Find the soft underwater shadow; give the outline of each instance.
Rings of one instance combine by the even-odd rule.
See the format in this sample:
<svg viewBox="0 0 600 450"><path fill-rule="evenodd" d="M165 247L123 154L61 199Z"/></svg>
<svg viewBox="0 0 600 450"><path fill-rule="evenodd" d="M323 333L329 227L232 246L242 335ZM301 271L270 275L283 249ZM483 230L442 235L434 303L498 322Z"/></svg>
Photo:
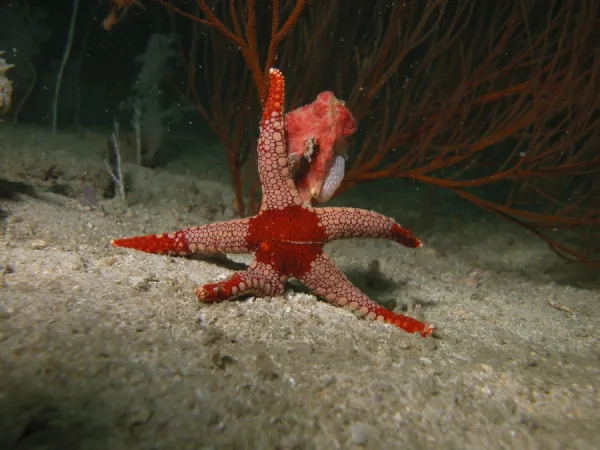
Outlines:
<svg viewBox="0 0 600 450"><path fill-rule="evenodd" d="M38 388L31 388L32 384L21 380L11 386L3 379L6 394L0 404L0 448L13 450L82 448L85 441L98 443L108 439L112 433L111 428L102 418L110 417L107 407L98 399L85 392L74 392L71 388L64 396L57 392L45 391Z"/></svg>

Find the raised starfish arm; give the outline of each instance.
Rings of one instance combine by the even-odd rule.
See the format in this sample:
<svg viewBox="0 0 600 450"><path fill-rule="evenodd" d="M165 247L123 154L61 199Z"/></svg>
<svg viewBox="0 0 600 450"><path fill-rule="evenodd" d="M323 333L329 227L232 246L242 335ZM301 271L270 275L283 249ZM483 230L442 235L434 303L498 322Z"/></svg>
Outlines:
<svg viewBox="0 0 600 450"><path fill-rule="evenodd" d="M350 282L347 278L335 265L324 252L311 263L311 269L299 279L311 289L331 303L343 307L347 307L368 318L395 325L410 333L418 332L424 337L430 335L436 328L407 316L395 313L379 305L370 299Z"/></svg>
<svg viewBox="0 0 600 450"><path fill-rule="evenodd" d="M323 208L314 208L320 222L324 227L327 240L358 237L365 238L383 238L393 240L400 244L410 248L418 248L422 245L421 241L408 230L397 224L395 220L375 212L356 208L334 207L327 207Z"/></svg>
<svg viewBox="0 0 600 450"><path fill-rule="evenodd" d="M272 209L278 210L294 204L299 205L302 201L290 173L287 150L286 129L284 114L284 77L278 69L270 69L269 78L269 93L263 111L260 127L261 131L258 142L258 167L263 193L261 211Z"/></svg>
<svg viewBox="0 0 600 450"><path fill-rule="evenodd" d="M208 302L222 301L248 294L254 294L260 296L268 296L281 295L284 291L284 285L279 273L273 269L271 265L262 263L254 260L247 271L236 272L224 280L216 283L212 283L197 287L196 294L199 301Z"/></svg>
<svg viewBox="0 0 600 450"><path fill-rule="evenodd" d="M247 241L249 219L245 218L223 222L219 222L198 227L190 228L168 233L154 234L112 240L112 246L135 249L149 253L160 254L179 255L181 256L200 253L210 254L219 253L247 253L254 250L248 248Z"/></svg>

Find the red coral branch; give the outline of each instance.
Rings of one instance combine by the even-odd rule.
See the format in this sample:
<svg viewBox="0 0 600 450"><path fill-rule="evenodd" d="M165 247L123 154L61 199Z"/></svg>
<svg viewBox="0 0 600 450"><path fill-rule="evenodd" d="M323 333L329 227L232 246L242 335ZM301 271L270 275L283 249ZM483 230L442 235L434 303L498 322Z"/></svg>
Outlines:
<svg viewBox="0 0 600 450"><path fill-rule="evenodd" d="M252 0L230 0L209 8L206 0L196 0L197 12L182 11L167 0L155 0L175 15L192 20L206 35L193 28L185 59L190 97L225 145L236 190L238 211L244 212L242 163L249 159L239 146L254 147L251 123L266 92L265 73L275 62L290 74L288 110L312 101L320 91L330 90L343 99L359 123L359 131L350 152L349 169L338 194L365 181L384 178L406 178L447 189L489 211L530 229L563 255L595 265L593 240L600 241L600 157L596 146L600 138L600 58L596 44L600 39L600 5L596 0L533 2L460 1L456 2L411 0L360 2L360 9L351 1L310 2L306 0L259 2ZM209 40L208 51L218 55L200 77L193 54L199 39ZM501 184L508 193L502 198L490 195L490 188ZM202 92L210 92L210 99L199 95L195 84L204 81ZM242 63L236 56L239 47Z"/></svg>

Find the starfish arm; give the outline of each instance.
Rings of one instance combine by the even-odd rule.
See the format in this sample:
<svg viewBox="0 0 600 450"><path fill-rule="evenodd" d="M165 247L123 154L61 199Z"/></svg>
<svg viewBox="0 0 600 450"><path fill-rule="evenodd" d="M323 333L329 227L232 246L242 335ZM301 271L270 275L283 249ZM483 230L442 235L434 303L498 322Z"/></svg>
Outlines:
<svg viewBox="0 0 600 450"><path fill-rule="evenodd" d="M309 271L300 278L308 287L334 305L350 308L366 318L392 324L410 333L418 332L424 337L430 335L436 328L407 316L395 313L379 305L370 299L350 282L347 278L335 265L326 254L322 253L314 260Z"/></svg>
<svg viewBox="0 0 600 450"><path fill-rule="evenodd" d="M277 272L270 265L258 262L255 260L247 271L236 272L224 280L216 283L206 284L197 288L196 295L199 301L208 302L213 302L227 300L238 296L252 294L260 296L266 296L281 295L284 290L283 280Z"/></svg>
<svg viewBox="0 0 600 450"><path fill-rule="evenodd" d="M269 91L267 100L264 106L260 127L260 133L258 141L258 167L263 193L261 210L274 209L281 209L294 204L298 205L302 202L290 173L287 146L286 126L283 107L284 101L284 77L278 69L271 69L269 75Z"/></svg>
<svg viewBox="0 0 600 450"><path fill-rule="evenodd" d="M327 207L323 208L314 208L321 224L324 228L327 241L344 238L354 238L358 237L367 238L381 238L393 240L400 244L410 248L418 248L422 245L421 241L408 230L397 224L395 220L375 212L356 208L334 207Z"/></svg>
<svg viewBox="0 0 600 450"><path fill-rule="evenodd" d="M249 224L249 219L245 218L223 222L219 222L198 227L184 229L174 232L118 239L112 241L112 246L135 249L149 253L178 255L182 256L199 253L247 253L253 250L248 248L247 239Z"/></svg>

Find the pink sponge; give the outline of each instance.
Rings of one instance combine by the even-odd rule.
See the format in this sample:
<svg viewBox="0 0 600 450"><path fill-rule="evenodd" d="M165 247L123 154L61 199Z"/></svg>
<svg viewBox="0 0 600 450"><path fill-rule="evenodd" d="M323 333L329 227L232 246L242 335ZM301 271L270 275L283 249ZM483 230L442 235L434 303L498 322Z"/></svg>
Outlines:
<svg viewBox="0 0 600 450"><path fill-rule="evenodd" d="M335 173L330 177L330 173L337 157L345 157L350 137L356 130L356 122L349 110L345 107L344 102L336 98L332 92L326 91L319 94L314 102L294 110L286 115L290 161L297 187L302 198L306 203L317 202L324 202L332 196L343 177L343 166L338 158ZM327 180L327 189L323 192L323 183ZM341 165L342 174L338 171Z"/></svg>

